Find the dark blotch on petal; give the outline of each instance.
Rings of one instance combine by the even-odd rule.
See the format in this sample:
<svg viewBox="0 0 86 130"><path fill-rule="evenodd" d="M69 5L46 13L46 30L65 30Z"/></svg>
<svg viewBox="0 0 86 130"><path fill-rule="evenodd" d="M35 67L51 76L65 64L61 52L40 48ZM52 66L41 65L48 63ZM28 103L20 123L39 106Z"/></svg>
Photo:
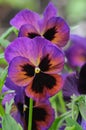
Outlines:
<svg viewBox="0 0 86 130"><path fill-rule="evenodd" d="M40 108L40 106L38 107L33 107L33 115L32 122L33 122L32 125L32 130L38 130L36 123L36 121L41 121L45 121L47 113L46 114L46 109ZM25 122L26 122L26 126L28 126L28 118L29 112L29 108L28 108L27 107L25 112L24 110ZM29 98L26 96L25 97L25 105L27 105L29 107ZM34 106L35 102L34 102L33 106ZM40 122L40 123L41 123L42 122Z"/></svg>
<svg viewBox="0 0 86 130"><path fill-rule="evenodd" d="M25 76L26 75L31 77L34 76L35 68L32 66L28 64L24 64L26 65L22 66L22 71L25 71L26 72Z"/></svg>
<svg viewBox="0 0 86 130"><path fill-rule="evenodd" d="M29 105L30 97L29 99L26 95L25 97L25 104L28 108L27 107L25 111L24 112L24 116L26 124L26 127L28 127L28 121L29 109ZM33 112L32 125L32 130L39 130L37 129L36 120L34 120L34 114L35 112L33 107ZM33 105L34 107L35 102L34 100ZM37 114L37 116L38 116L38 115Z"/></svg>
<svg viewBox="0 0 86 130"><path fill-rule="evenodd" d="M26 95L25 97L25 105L29 107L30 97L29 99Z"/></svg>
<svg viewBox="0 0 86 130"><path fill-rule="evenodd" d="M32 130L39 130L37 129L36 120L34 120L34 113L35 113L33 108L33 112L32 125ZM29 109L28 107L24 113L26 125L28 128L28 117L29 113ZM38 116L38 115L37 114L37 116Z"/></svg>
<svg viewBox="0 0 86 130"><path fill-rule="evenodd" d="M26 95L25 98L25 104L28 108L26 108L25 112L23 106L24 104L20 103L17 103L17 107L20 114L22 118L20 119L23 119L24 123L24 127L26 127L23 129L27 130L28 126L28 121L29 109L29 101L30 101L28 97ZM33 117L32 123L33 121L32 126L32 130L39 130L37 128L36 121L36 119L35 121ZM34 118L35 111L33 108L33 116ZM35 102L34 101L34 103L35 103ZM35 114L35 116L36 116L36 115ZM37 116L38 116L38 115L37 114Z"/></svg>
<svg viewBox="0 0 86 130"><path fill-rule="evenodd" d="M33 116L34 114L33 120L38 121L45 121L46 117L47 114L45 109L39 107L35 107L34 109L33 107Z"/></svg>
<svg viewBox="0 0 86 130"><path fill-rule="evenodd" d="M45 74L41 72L37 74L36 75L33 81L32 86L32 90L36 92L37 93L42 93L43 91L44 86L45 87L50 89L53 88L54 85L56 85L56 79L52 76L48 74Z"/></svg>
<svg viewBox="0 0 86 130"><path fill-rule="evenodd" d="M48 55L44 57L41 61L39 65L39 67L41 70L42 71L48 71L50 66L51 66L50 62L49 55Z"/></svg>
<svg viewBox="0 0 86 130"><path fill-rule="evenodd" d="M55 35L56 32L57 34L56 27L54 27L49 29L44 33L44 35L43 36L47 39L51 41L52 40L54 39Z"/></svg>
<svg viewBox="0 0 86 130"><path fill-rule="evenodd" d="M19 111L21 116L23 116L23 104L21 103L17 103L17 107Z"/></svg>
<svg viewBox="0 0 86 130"><path fill-rule="evenodd" d="M84 64L81 69L80 73L79 74L79 79L78 90L80 94L86 94L86 64Z"/></svg>
<svg viewBox="0 0 86 130"><path fill-rule="evenodd" d="M41 36L39 34L33 33L28 33L28 37L32 39L36 37L37 36Z"/></svg>

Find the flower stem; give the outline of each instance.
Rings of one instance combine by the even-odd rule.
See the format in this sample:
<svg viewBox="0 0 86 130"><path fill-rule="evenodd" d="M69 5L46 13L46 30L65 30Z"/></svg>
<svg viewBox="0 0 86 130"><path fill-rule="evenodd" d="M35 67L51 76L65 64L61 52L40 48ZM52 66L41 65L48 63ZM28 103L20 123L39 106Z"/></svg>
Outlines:
<svg viewBox="0 0 86 130"><path fill-rule="evenodd" d="M61 90L58 94L58 98L60 102L60 104L62 108L62 113L65 113L66 111L65 102L64 102L62 93Z"/></svg>
<svg viewBox="0 0 86 130"><path fill-rule="evenodd" d="M9 35L9 34L13 32L14 28L15 27L10 27L6 32L2 34L0 38L2 39L6 39Z"/></svg>
<svg viewBox="0 0 86 130"><path fill-rule="evenodd" d="M30 98L29 111L29 112L28 125L28 130L32 130L32 120L33 108L33 100L34 99Z"/></svg>

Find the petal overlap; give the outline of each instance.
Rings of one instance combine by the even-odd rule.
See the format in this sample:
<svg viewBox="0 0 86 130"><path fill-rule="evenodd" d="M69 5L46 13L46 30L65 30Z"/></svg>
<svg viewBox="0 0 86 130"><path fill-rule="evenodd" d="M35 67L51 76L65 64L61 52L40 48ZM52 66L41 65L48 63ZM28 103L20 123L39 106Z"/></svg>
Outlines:
<svg viewBox="0 0 86 130"><path fill-rule="evenodd" d="M34 26L27 24L23 24L25 25L22 25L19 31L19 32L18 36L21 37L28 37L32 39L33 38L37 36L40 36L39 31L38 33Z"/></svg>
<svg viewBox="0 0 86 130"><path fill-rule="evenodd" d="M21 11L17 14L16 15L10 22L10 24L18 29L20 29L21 26L25 24L29 24L34 26L34 24L37 28L38 26L37 20L38 21L40 17L39 16L36 12L31 11L27 9L25 9Z"/></svg>
<svg viewBox="0 0 86 130"><path fill-rule="evenodd" d="M43 34L44 37L49 40L53 43L57 44L60 48L61 47L65 46L69 38L69 28L67 24L64 20L63 18L59 17L52 17L52 18L48 20L44 31Z"/></svg>
<svg viewBox="0 0 86 130"><path fill-rule="evenodd" d="M42 56L42 48L44 48L45 44L48 44L48 40L47 42L46 40L39 37L37 37L34 39L30 39L26 37L22 37L15 39L6 49L5 53L5 57L8 62L10 62L14 57L21 56L26 58L30 60L30 62L37 66L39 64L40 60L40 59Z"/></svg>

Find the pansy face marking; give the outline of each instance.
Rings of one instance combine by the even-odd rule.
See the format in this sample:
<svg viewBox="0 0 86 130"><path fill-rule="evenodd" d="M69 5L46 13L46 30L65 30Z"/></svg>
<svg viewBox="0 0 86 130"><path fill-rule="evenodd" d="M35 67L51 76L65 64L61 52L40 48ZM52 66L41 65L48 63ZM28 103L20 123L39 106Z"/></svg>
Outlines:
<svg viewBox="0 0 86 130"><path fill-rule="evenodd" d="M48 29L44 34L43 36L47 39L51 41L55 38L55 34L57 33L56 27L55 27Z"/></svg>
<svg viewBox="0 0 86 130"><path fill-rule="evenodd" d="M34 67L28 64L23 65L25 66L20 66L22 67L22 71L25 71L26 72L25 75L30 76L30 77L34 75Z"/></svg>
<svg viewBox="0 0 86 130"><path fill-rule="evenodd" d="M37 93L42 93L43 91L44 86L48 87L50 89L54 86L52 85L56 85L56 81L54 77L48 74L43 73L47 71L48 71L50 66L51 66L50 61L48 53L47 56L44 57L41 61L39 65L40 66L34 67L28 64L23 65L25 66L20 66L24 69L22 69L25 74L26 75L31 77L35 75L34 79L33 80L32 86L32 90L36 92Z"/></svg>
<svg viewBox="0 0 86 130"><path fill-rule="evenodd" d="M39 34L33 33L28 33L26 36L32 39L33 38L35 38L37 36L41 36Z"/></svg>
<svg viewBox="0 0 86 130"><path fill-rule="evenodd" d="M9 63L8 76L16 85L23 87L25 87L25 92L27 96L32 98L35 100L41 100L41 101L45 100L51 96L52 96L60 90L63 84L62 79L62 78L58 73L63 69L64 63L64 55L62 51L56 46L52 44L47 40L43 38L39 37L33 38L35 39L30 39L26 37L22 37L18 38L12 43L7 47L5 55L6 59Z"/></svg>

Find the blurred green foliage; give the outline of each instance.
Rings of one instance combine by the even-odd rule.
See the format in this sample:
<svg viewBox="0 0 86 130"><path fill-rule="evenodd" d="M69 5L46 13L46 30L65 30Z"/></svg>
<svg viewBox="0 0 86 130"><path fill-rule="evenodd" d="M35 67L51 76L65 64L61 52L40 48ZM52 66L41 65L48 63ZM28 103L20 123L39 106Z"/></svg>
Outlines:
<svg viewBox="0 0 86 130"><path fill-rule="evenodd" d="M70 23L76 23L85 19L86 21L86 0L68 0L66 10L67 18Z"/></svg>
<svg viewBox="0 0 86 130"><path fill-rule="evenodd" d="M0 0L0 4L7 4L13 7L14 8L22 9L23 8L28 8L32 10L36 10L37 11L39 7L39 3L38 0L34 1L36 0Z"/></svg>
<svg viewBox="0 0 86 130"><path fill-rule="evenodd" d="M48 1L51 1L57 6L59 14L63 14L62 15L69 23L71 25L77 24L79 22L83 20L86 20L86 13L85 15L86 9L86 0L64 0L66 1L60 0L42 0L44 1L40 0L13 0L15 1L11 0L0 0L0 5L11 5L9 6L16 10L17 9L22 10L20 9L26 8L30 8L28 9L33 10L37 12L42 12L45 7L47 6L46 4L50 2Z"/></svg>

